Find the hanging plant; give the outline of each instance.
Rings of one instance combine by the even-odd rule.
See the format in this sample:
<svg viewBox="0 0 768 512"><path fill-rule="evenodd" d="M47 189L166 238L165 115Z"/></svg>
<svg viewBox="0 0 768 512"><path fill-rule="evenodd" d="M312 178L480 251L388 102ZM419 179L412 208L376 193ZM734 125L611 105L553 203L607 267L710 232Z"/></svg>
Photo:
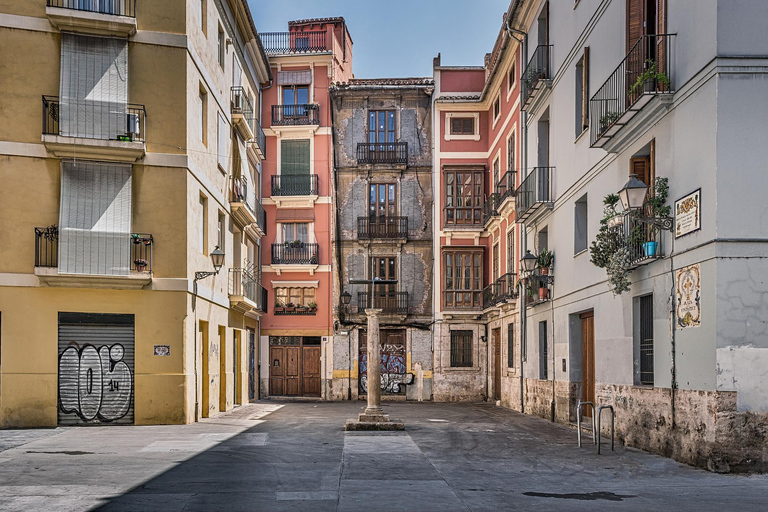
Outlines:
<svg viewBox="0 0 768 512"><path fill-rule="evenodd" d="M609 283L614 296L619 295L624 292L628 291L631 283L629 276L630 254L628 248L624 246L615 251L610 257L606 269L609 279Z"/></svg>

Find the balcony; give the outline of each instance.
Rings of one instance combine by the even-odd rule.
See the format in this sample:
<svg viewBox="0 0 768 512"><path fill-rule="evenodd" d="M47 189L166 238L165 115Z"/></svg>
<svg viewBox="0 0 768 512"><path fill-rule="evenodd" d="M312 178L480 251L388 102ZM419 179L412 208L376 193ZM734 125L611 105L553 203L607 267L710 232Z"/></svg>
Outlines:
<svg viewBox="0 0 768 512"><path fill-rule="evenodd" d="M273 105L271 110L272 118L272 126L306 126L319 125L319 104L290 104L288 105Z"/></svg>
<svg viewBox="0 0 768 512"><path fill-rule="evenodd" d="M65 113L57 96L42 96L42 141L50 153L59 158L77 158L103 161L134 162L145 155L145 130L146 112L143 105L129 104L125 105L114 104L108 105L95 102L85 102L69 105ZM69 119L67 123L60 122L64 116Z"/></svg>
<svg viewBox="0 0 768 512"><path fill-rule="evenodd" d="M255 117L253 107L244 87L240 86L233 86L231 89L231 112L233 124L244 141L248 142L253 140L255 136Z"/></svg>
<svg viewBox="0 0 768 512"><path fill-rule="evenodd" d="M524 279L524 283L526 295L526 307L532 307L552 300L552 287L554 280L553 275L542 275L540 270L536 270L534 274Z"/></svg>
<svg viewBox="0 0 768 512"><path fill-rule="evenodd" d="M398 240L403 241L408 239L408 217L402 216L391 216L389 217L358 217L357 222L357 232L358 240Z"/></svg>
<svg viewBox="0 0 768 512"><path fill-rule="evenodd" d="M318 175L314 174L303 174L301 175L275 175L271 177L271 196L275 197L298 196L318 196Z"/></svg>
<svg viewBox="0 0 768 512"><path fill-rule="evenodd" d="M230 303L230 308L243 314L249 314L249 316L260 316L265 310L266 296L266 291L249 269L237 268L233 268L229 270L229 283L228 292Z"/></svg>
<svg viewBox="0 0 768 512"><path fill-rule="evenodd" d="M278 275L285 271L309 272L312 276L319 265L319 244L294 241L281 243L273 243L271 249L271 265Z"/></svg>
<svg viewBox="0 0 768 512"><path fill-rule="evenodd" d="M516 179L517 171L507 171L496 184L496 194L498 194L498 207L499 211L503 210L506 200L515 197L516 191L515 187L516 183Z"/></svg>
<svg viewBox="0 0 768 512"><path fill-rule="evenodd" d="M256 131L254 139L248 144L247 143L248 150L254 153L258 160L263 161L266 157L266 137L258 119L254 121L253 126Z"/></svg>
<svg viewBox="0 0 768 512"><path fill-rule="evenodd" d="M493 218L500 216L498 209L499 203L499 195L494 193L490 196L486 198L483 205L482 218L484 228Z"/></svg>
<svg viewBox="0 0 768 512"><path fill-rule="evenodd" d="M625 242L629 253L629 269L631 270L655 260L663 258L662 242L663 238L658 227L642 222L638 219L639 213L631 212L624 212L609 220L609 229L615 230Z"/></svg>
<svg viewBox="0 0 768 512"><path fill-rule="evenodd" d="M368 292L358 292L357 303L357 310L358 314L364 314L366 309L374 308L378 309L382 309L382 314L387 315L397 315L404 316L409 314L409 296L408 292L387 291L377 291L373 293L373 301L371 301L371 294Z"/></svg>
<svg viewBox="0 0 768 512"><path fill-rule="evenodd" d="M483 309L487 309L499 305L505 304L515 300L518 296L516 288L517 275L513 273L506 273L494 282L487 286L483 291Z"/></svg>
<svg viewBox="0 0 768 512"><path fill-rule="evenodd" d="M331 52L331 48L327 40L327 31L307 31L305 32L266 32L258 34L265 52L270 56Z"/></svg>
<svg viewBox="0 0 768 512"><path fill-rule="evenodd" d="M553 175L554 167L538 167L533 169L523 181L516 191L516 218L518 222L522 222L533 216L542 208L552 208L554 202L553 185Z"/></svg>
<svg viewBox="0 0 768 512"><path fill-rule="evenodd" d="M389 143L358 143L356 155L358 165L366 165L387 164L399 166L407 166L408 160L408 146L407 142L391 142Z"/></svg>
<svg viewBox="0 0 768 512"><path fill-rule="evenodd" d="M671 51L672 35L648 35L640 38L616 69L590 100L589 104L590 126L590 146L603 148L610 152L619 152L630 143L643 127L656 122L671 105L674 88L671 65Z"/></svg>
<svg viewBox="0 0 768 512"><path fill-rule="evenodd" d="M230 181L230 206L233 219L241 228L253 230L255 236L260 237L266 233L266 221L265 212L261 204L255 196L255 190L252 190L244 176L239 177L232 177Z"/></svg>
<svg viewBox="0 0 768 512"><path fill-rule="evenodd" d="M522 100L521 110L532 110L533 105L536 101L540 91L546 88L551 88L553 76L552 63L552 45L539 45L534 52L522 76L521 88Z"/></svg>
<svg viewBox="0 0 768 512"><path fill-rule="evenodd" d="M62 31L76 32L93 35L128 37L136 32L136 0L47 0L46 13L51 23Z"/></svg>
<svg viewBox="0 0 768 512"><path fill-rule="evenodd" d="M47 227L38 227L34 229L35 237L35 251L34 255L35 273L41 282L53 287L130 288L141 288L151 282L153 270L153 250L154 240L151 234L136 233L129 235L115 235L104 237L93 237L89 240L91 249L98 253L98 259L87 253L78 261L68 261L68 267L77 271L61 272L59 262L59 230L57 225ZM76 254L79 248L71 248L68 252Z"/></svg>

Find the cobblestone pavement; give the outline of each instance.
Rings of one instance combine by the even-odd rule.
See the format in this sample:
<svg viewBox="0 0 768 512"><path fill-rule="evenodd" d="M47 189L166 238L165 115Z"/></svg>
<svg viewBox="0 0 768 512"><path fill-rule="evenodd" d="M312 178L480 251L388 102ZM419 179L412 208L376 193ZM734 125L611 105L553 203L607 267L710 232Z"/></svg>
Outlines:
<svg viewBox="0 0 768 512"><path fill-rule="evenodd" d="M768 511L768 475L739 476L714 474L684 466L664 458L621 447L598 456L590 443L578 449L574 429L486 404L384 403L385 412L406 422L405 433L344 433L343 423L363 409L363 403L287 403L261 402L239 408L221 417L186 426L106 427L0 431L0 510L30 510L295 511L463 511L536 510L592 511L596 510L701 512L709 510Z"/></svg>

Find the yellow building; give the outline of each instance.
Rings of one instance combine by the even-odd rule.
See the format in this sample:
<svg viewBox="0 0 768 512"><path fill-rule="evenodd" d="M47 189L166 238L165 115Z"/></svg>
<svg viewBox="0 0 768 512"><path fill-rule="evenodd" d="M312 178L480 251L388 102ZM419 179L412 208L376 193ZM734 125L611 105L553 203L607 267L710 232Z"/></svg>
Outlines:
<svg viewBox="0 0 768 512"><path fill-rule="evenodd" d="M155 424L191 422L256 398L259 324L265 294L260 283L260 240L266 228L259 184L265 144L259 121L261 85L271 82L271 72L245 0L46 0L0 0L0 232L4 239L0 246L0 427L21 427L84 424ZM214 272L217 245L224 254L219 273L194 277L196 272Z"/></svg>

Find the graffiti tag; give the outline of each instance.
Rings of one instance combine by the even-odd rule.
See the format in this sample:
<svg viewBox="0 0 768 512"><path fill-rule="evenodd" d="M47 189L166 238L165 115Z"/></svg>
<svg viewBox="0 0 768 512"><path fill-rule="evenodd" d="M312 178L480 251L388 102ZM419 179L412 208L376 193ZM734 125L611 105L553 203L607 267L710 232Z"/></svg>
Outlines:
<svg viewBox="0 0 768 512"><path fill-rule="evenodd" d="M392 393L398 393L402 392L401 385L411 384L413 375L406 373L405 355L381 353L380 358L380 386L382 391ZM367 392L367 354L361 354L359 363L360 375L360 380L359 382L362 394Z"/></svg>
<svg viewBox="0 0 768 512"><path fill-rule="evenodd" d="M75 413L86 422L98 419L104 421L114 421L126 415L130 408L132 397L132 381L131 370L123 360L125 353L124 347L120 344L102 346L97 350L93 345L87 344L80 348L71 345L61 353L59 359L59 393L60 409L65 413Z"/></svg>

